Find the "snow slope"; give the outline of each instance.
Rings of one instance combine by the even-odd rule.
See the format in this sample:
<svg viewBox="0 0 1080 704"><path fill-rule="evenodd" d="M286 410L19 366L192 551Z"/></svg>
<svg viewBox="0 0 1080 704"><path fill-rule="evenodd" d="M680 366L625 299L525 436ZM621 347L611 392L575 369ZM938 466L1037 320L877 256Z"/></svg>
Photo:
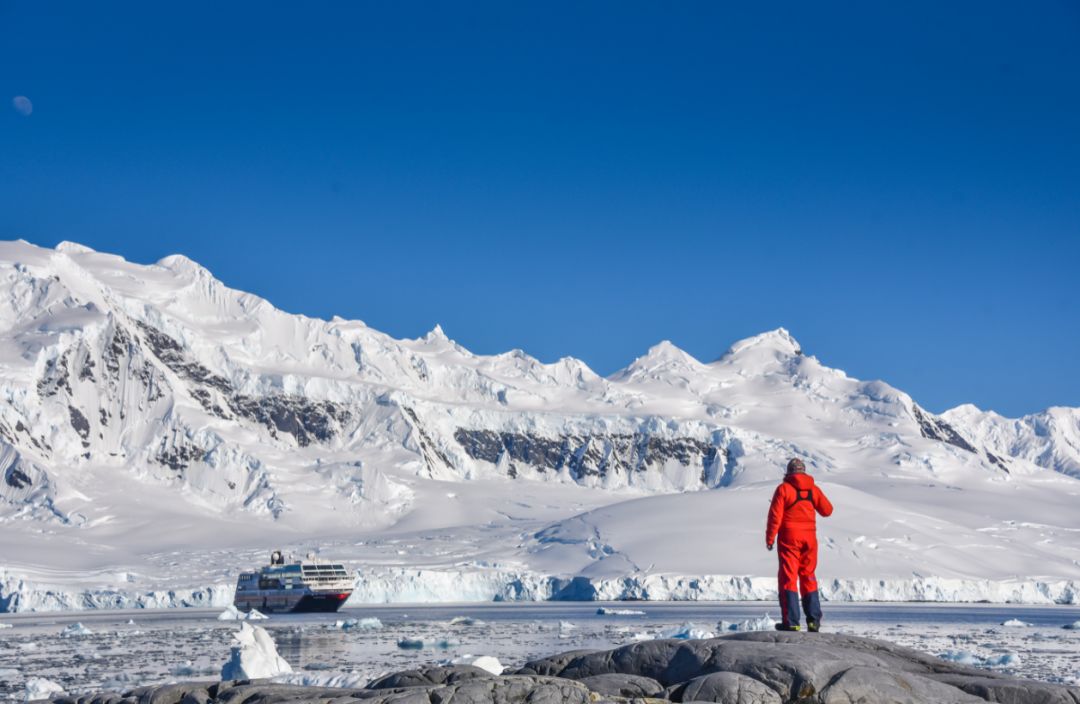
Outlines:
<svg viewBox="0 0 1080 704"><path fill-rule="evenodd" d="M760 545L765 506L788 456L801 455L840 509L823 527L822 575L833 598L903 598L1073 601L1080 578L1075 500L1080 488L1079 410L1061 408L1012 422L964 406L937 417L885 382L855 380L806 354L783 328L739 342L707 365L665 341L607 379L570 357L547 365L518 350L495 356L473 355L436 328L417 340L396 340L357 321L315 319L284 313L256 296L229 289L196 263L175 255L147 267L66 242L52 251L21 242L0 243L0 522L0 609L227 604L235 574L274 547L319 548L361 570L356 599L627 598L755 598L775 589L773 559Z"/></svg>

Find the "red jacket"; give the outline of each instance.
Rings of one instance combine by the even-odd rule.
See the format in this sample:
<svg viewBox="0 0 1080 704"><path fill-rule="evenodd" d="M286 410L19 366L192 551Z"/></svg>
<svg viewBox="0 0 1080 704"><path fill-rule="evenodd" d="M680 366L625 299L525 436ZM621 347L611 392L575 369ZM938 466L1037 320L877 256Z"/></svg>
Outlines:
<svg viewBox="0 0 1080 704"><path fill-rule="evenodd" d="M771 546L775 541L778 533L813 533L816 529L816 513L826 517L832 514L833 506L825 495L815 484L813 477L804 473L793 473L786 476L784 482L779 485L774 493L768 514L766 533L766 543Z"/></svg>

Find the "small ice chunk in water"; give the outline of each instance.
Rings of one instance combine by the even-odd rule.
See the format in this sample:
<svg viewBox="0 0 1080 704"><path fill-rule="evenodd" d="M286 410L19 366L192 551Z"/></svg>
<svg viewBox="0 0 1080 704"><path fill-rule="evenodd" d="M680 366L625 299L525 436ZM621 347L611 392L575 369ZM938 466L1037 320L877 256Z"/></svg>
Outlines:
<svg viewBox="0 0 1080 704"><path fill-rule="evenodd" d="M58 684L45 678L37 677L30 677L25 684L25 700L27 702L47 699L54 694L61 694L65 690Z"/></svg>
<svg viewBox="0 0 1080 704"><path fill-rule="evenodd" d="M256 609L252 609L246 614L238 610L234 605L230 604L226 608L217 618L220 621L264 620L270 617L260 612Z"/></svg>
<svg viewBox="0 0 1080 704"><path fill-rule="evenodd" d="M454 626L468 626L475 625L476 621L473 617L467 616L455 616L450 620L449 625Z"/></svg>
<svg viewBox="0 0 1080 704"><path fill-rule="evenodd" d="M1062 626L1063 629L1072 630L1080 630L1080 621L1076 621L1070 624L1066 624Z"/></svg>
<svg viewBox="0 0 1080 704"><path fill-rule="evenodd" d="M299 685L307 687L323 687L361 689L372 679L371 673L363 672L351 672L349 673L327 674L295 673L276 676L270 680L276 683Z"/></svg>
<svg viewBox="0 0 1080 704"><path fill-rule="evenodd" d="M410 650L421 650L424 646L424 642L419 639L402 638L397 643L398 648Z"/></svg>
<svg viewBox="0 0 1080 704"><path fill-rule="evenodd" d="M366 617L359 619L353 619L339 620L335 622L335 627L341 630L346 631L354 630L367 631L378 630L384 627L382 623L377 617Z"/></svg>
<svg viewBox="0 0 1080 704"><path fill-rule="evenodd" d="M938 654L938 657L945 660L971 666L978 666L982 664L982 660L972 653L967 651L957 650L948 650Z"/></svg>
<svg viewBox="0 0 1080 704"><path fill-rule="evenodd" d="M661 632L660 638L680 639L685 640L708 639L715 638L715 633L695 624L687 622L683 624Z"/></svg>
<svg viewBox="0 0 1080 704"><path fill-rule="evenodd" d="M596 610L596 615L628 616L645 615L645 611L630 609L621 609L615 608L601 607Z"/></svg>
<svg viewBox="0 0 1080 704"><path fill-rule="evenodd" d="M8 629L13 628L13 624L0 622L0 629Z"/></svg>
<svg viewBox="0 0 1080 704"><path fill-rule="evenodd" d="M292 668L278 653L273 639L265 629L259 626L252 626L245 622L233 636L237 644L231 648L230 658L221 669L221 677L222 681L271 677L292 672Z"/></svg>
<svg viewBox="0 0 1080 704"><path fill-rule="evenodd" d="M749 619L736 622L732 622L721 620L717 626L718 630L723 631L734 631L738 632L759 631L774 631L776 622L766 613L762 617L755 619Z"/></svg>
<svg viewBox="0 0 1080 704"><path fill-rule="evenodd" d="M1010 667L1018 667L1021 663L1020 656L1014 652L1008 652L1000 655L983 658L969 651L957 650L948 650L938 655L942 659L966 665L985 668Z"/></svg>
<svg viewBox="0 0 1080 704"><path fill-rule="evenodd" d="M985 667L1018 667L1021 663L1021 658L1016 652L1008 652L998 656L987 658L985 661Z"/></svg>
<svg viewBox="0 0 1080 704"><path fill-rule="evenodd" d="M218 615L217 620L222 621L228 621L243 620L243 614L233 605L230 603L222 613Z"/></svg>
<svg viewBox="0 0 1080 704"><path fill-rule="evenodd" d="M1027 627L1032 625L1028 623L1018 619L1013 618L1005 621L1001 623L1002 626L1009 627Z"/></svg>
<svg viewBox="0 0 1080 704"><path fill-rule="evenodd" d="M79 621L64 628L60 633L60 637L74 637L92 635L92 631L86 627Z"/></svg>

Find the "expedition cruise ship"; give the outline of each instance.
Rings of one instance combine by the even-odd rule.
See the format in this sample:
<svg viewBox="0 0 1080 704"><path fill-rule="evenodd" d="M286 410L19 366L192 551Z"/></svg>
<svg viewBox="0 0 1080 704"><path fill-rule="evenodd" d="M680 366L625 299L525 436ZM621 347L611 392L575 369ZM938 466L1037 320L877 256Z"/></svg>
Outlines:
<svg viewBox="0 0 1080 704"><path fill-rule="evenodd" d="M271 553L270 564L255 572L243 572L239 575L234 602L236 608L245 612L255 609L265 613L304 612L335 612L343 605L353 591L353 580L343 565L334 563L325 563L312 559L286 564L281 550Z"/></svg>

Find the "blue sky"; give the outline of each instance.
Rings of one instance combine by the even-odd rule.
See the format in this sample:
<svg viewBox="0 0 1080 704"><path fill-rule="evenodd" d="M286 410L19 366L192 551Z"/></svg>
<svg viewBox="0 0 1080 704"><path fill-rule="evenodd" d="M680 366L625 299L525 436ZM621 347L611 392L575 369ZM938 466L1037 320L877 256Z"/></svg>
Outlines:
<svg viewBox="0 0 1080 704"><path fill-rule="evenodd" d="M231 286L259 293L290 312L356 318L396 336L420 336L437 322L470 350L488 353L519 347L546 361L573 354L607 375L666 338L707 362L737 339L783 325L824 362L862 378L884 378L935 411L968 401L1012 415L1080 401L1080 5L1058 2L767 3L733 7L728 3L213 3L0 3L0 235L50 246L67 238L144 263L178 251L204 264Z"/></svg>

